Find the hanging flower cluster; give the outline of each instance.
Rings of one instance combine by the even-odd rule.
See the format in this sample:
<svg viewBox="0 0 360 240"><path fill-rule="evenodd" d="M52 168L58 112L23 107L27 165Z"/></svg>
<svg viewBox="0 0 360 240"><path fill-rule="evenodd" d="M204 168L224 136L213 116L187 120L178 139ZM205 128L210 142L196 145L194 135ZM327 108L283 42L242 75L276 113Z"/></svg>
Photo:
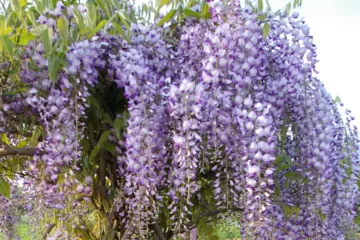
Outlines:
<svg viewBox="0 0 360 240"><path fill-rule="evenodd" d="M345 239L348 231L354 228L355 207L359 197L357 184L358 178L359 147L356 127L352 127L350 115L344 123L337 107L321 82L315 77L316 51L308 27L296 13L276 19L270 15L264 23L250 9L243 9L234 4L229 7L209 1L211 20L186 19L177 30L178 43L168 43L166 39L167 28L131 24L131 41L104 33L72 45L66 55L68 66L60 72L55 82L48 80L48 61L42 44L30 43L25 52L26 60L22 67L21 81L30 88L21 104L30 108L32 113L44 127L46 136L30 165L32 176L46 175L36 189L47 208L63 209L69 204L77 207L80 203L67 203L65 194L91 194L91 179L87 179L88 187L70 179L58 184L59 174L70 174L77 170L76 163L82 153L78 143L83 137L87 106L86 98L91 95L89 88L98 85L101 73L123 90L130 116L124 138L118 142L117 155L119 174L125 183L116 209L132 239L148 239L150 225L156 221L162 207L166 205L173 234L186 239L194 226L191 218L194 199L199 198L200 174L212 173L216 176L211 182L217 208L229 215L242 210L241 233L243 239ZM38 21L54 29L54 40L59 36L54 22L59 14L73 15L73 7L65 8L59 1L57 7L45 16L39 16ZM265 23L271 28L268 37L264 38L262 30ZM12 111L19 107L10 104Z"/></svg>
<svg viewBox="0 0 360 240"><path fill-rule="evenodd" d="M0 196L0 201L1 205L0 212L1 220L0 227L3 231L2 233L9 237L13 238L16 234L15 225L18 220L19 216L16 213L16 206L17 200L14 196L15 200L14 201L10 201L10 200L2 196Z"/></svg>

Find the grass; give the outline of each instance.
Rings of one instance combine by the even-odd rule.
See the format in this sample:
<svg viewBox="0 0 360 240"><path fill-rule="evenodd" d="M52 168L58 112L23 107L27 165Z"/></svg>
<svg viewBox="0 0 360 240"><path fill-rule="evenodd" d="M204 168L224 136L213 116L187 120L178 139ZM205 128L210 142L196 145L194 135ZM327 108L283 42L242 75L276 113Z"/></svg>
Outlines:
<svg viewBox="0 0 360 240"><path fill-rule="evenodd" d="M21 221L18 225L17 223L16 229L17 237L22 240L29 240L40 239L40 237L37 233L37 235L32 234L31 230L29 227L28 221L29 221L27 217L22 217ZM5 235L1 233L0 234L0 240L5 240L7 239Z"/></svg>
<svg viewBox="0 0 360 240"><path fill-rule="evenodd" d="M33 240L29 237L32 235L30 230L29 227L28 220L23 218L22 217L22 221L18 224L16 228L16 232L17 232L20 239L23 240Z"/></svg>
<svg viewBox="0 0 360 240"><path fill-rule="evenodd" d="M226 229L226 231L224 230L220 227L217 228L216 234L219 238L220 239L240 239L240 231L238 227L236 226L227 226Z"/></svg>
<svg viewBox="0 0 360 240"><path fill-rule="evenodd" d="M237 226L231 226L227 225L225 230L220 226L217 227L215 235L218 237L213 239L216 240L214 239L222 240L220 239L235 240L240 240L240 236L239 229ZM40 239L40 236L35 236L31 233L31 229L29 229L29 226L27 217L23 217L21 222L16 226L17 236L22 240L29 240ZM5 236L1 232L0 235L0 240L7 240ZM357 235L357 240L360 240L360 233L358 234Z"/></svg>

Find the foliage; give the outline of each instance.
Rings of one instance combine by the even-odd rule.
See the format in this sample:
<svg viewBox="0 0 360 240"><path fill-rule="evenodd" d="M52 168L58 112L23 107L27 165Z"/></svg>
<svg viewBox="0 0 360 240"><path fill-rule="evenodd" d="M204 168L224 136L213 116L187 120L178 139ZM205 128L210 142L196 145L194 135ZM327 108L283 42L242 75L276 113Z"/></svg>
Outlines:
<svg viewBox="0 0 360 240"><path fill-rule="evenodd" d="M83 239L188 239L196 231L200 238L215 239L217 227L223 223L225 230L235 224L227 224L229 219L236 222L242 239L285 239L290 236L302 239L351 239L357 219L354 209L358 200L358 148L357 128L352 126L351 112L346 110L346 122L342 121L337 105L342 105L339 97L333 101L321 82L315 76L316 50L307 26L297 13L290 14L290 10L301 5L302 1L291 1L284 10L273 13L267 1L246 1L243 7L236 1L217 3L210 1L160 1L137 8L125 1L95 0L80 4L75 1L36 0L32 3L22 0L11 0L0 19L1 95L0 127L2 135L0 170L0 229L6 229L9 238L14 237L15 223L21 221L17 213L30 215L33 229L44 234L43 239L63 239L79 237ZM164 15L160 12L166 7L170 8Z"/></svg>

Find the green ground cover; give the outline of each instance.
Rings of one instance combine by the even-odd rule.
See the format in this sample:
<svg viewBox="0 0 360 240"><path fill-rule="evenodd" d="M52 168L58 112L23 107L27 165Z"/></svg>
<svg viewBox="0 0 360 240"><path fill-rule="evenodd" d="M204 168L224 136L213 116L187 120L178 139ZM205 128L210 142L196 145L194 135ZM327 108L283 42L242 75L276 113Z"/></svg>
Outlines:
<svg viewBox="0 0 360 240"><path fill-rule="evenodd" d="M31 240L40 239L40 234L33 234L29 226L28 221L29 221L28 217L24 216L21 221L16 227L17 237L21 240ZM0 233L0 240L7 240L6 236L4 234Z"/></svg>
<svg viewBox="0 0 360 240"><path fill-rule="evenodd" d="M228 226L225 228L222 226L218 226L215 232L211 238L212 239L197 239L200 240L226 240L224 239L231 240L240 240L240 235L239 230L237 226ZM21 222L20 223L16 228L19 239L24 240L31 240L40 239L40 234L35 235L32 233L28 223L28 217L23 217ZM0 240L7 240L4 234L0 233ZM360 234L357 234L357 239L360 240Z"/></svg>

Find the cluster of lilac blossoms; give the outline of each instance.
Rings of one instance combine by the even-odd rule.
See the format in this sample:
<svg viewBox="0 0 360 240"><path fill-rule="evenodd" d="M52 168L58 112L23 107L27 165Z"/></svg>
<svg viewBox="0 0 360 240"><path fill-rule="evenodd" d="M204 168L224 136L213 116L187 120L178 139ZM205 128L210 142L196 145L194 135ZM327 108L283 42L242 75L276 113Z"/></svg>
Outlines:
<svg viewBox="0 0 360 240"><path fill-rule="evenodd" d="M48 66L48 60L42 43L30 42L23 53L24 59L20 74L21 82L30 89L24 94L18 94L14 102L7 102L4 109L5 113L9 116L23 113L23 109L28 111L24 114L29 117L35 117L37 123L43 127L45 138L38 145L35 152L35 156L24 164L29 171L24 180L23 193L19 199L14 198L10 201L19 204L26 199L34 205L30 211L38 213L31 218L35 227L47 213L46 209L54 209L61 210L70 207L77 207L80 204L67 196L82 196L82 200L90 202L91 184L82 184L73 177L74 171L78 170L74 163L80 156L79 142L82 137L80 117L83 117L86 105L85 100L89 96L86 86L91 83L81 84L79 78L74 78L72 68L59 72L56 84L49 79ZM53 38L54 42L60 37L56 25L56 18L74 6L66 9L60 0L53 11L46 12L37 19L39 23L53 29L54 33ZM74 218L75 214L67 214L63 212L56 216L62 221L69 220L73 221L73 226L81 225L78 219ZM105 61L101 58L99 63L94 63L98 65ZM79 212L87 210L79 207ZM65 178L65 180L58 182L59 178ZM71 10L67 15L71 19ZM70 49L68 59L72 57ZM86 52L90 57L92 53ZM76 63L74 67L80 67ZM90 78L86 76L87 81Z"/></svg>
<svg viewBox="0 0 360 240"><path fill-rule="evenodd" d="M81 156L80 140L84 137L87 105L86 100L91 94L88 88L98 86L101 73L106 75L106 80L115 82L118 89L123 89L130 115L125 135L117 144L118 173L124 183L117 202L116 214L120 216L130 238L147 240L151 225L157 221L162 208L166 206L172 233L185 240L195 225L192 218L195 200L199 200L200 176L215 175L214 179L210 179L217 210L229 216L241 211L241 235L244 239L346 239L355 226L356 206L359 197L358 186L359 141L356 128L352 126L353 117L349 116L343 121L336 105L322 84L315 76L316 48L309 33L309 28L296 12L291 16L282 15L279 19L269 15L267 21L260 21L255 13L236 4L229 7L209 1L211 19L186 19L177 30L177 43L166 41L167 28L132 24L130 41L103 32L90 39L78 42L69 47L66 58L69 65L60 71L55 83L48 79L48 61L41 42L28 44L25 54L26 60L22 66L21 81L30 88L20 103L9 103L7 109L14 112L18 111L19 105L28 107L43 127L46 135L35 156L28 164L32 177L24 183L35 188L29 195L43 196L38 203L48 208L62 210L69 206L84 210L79 201L67 201L65 194L77 194L89 202L92 179L88 177L83 185L71 177ZM55 9L39 17L38 22L54 29L54 42L59 35L54 20L61 12L72 18L73 7L65 8L59 1ZM77 216L59 213L61 220L71 220L74 226L81 226ZM264 23L271 25L269 35L265 39L261 29ZM41 172L45 175L39 183ZM65 176L65 180L59 180L59 176ZM80 7L79 11L84 14L85 10Z"/></svg>

